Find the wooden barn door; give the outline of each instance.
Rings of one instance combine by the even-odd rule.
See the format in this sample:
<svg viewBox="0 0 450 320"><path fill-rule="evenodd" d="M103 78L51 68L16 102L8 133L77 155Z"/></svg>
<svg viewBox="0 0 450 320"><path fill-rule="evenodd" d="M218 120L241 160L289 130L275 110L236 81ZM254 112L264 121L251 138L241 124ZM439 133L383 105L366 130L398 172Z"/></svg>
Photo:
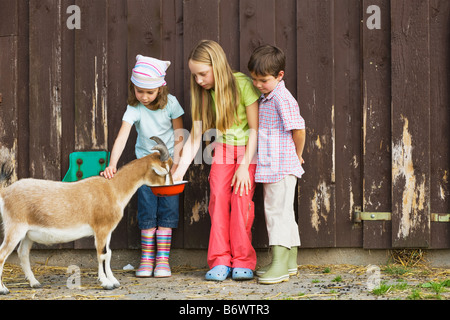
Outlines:
<svg viewBox="0 0 450 320"><path fill-rule="evenodd" d="M363 75L364 119L363 123L364 195L362 210L365 214L363 240L363 248L448 248L450 244L448 219L449 205L448 175L450 166L449 157L449 74L450 40L449 23L450 5L448 1L430 0L415 0L411 1L377 1L382 9L382 29L377 31L363 30Z"/></svg>
<svg viewBox="0 0 450 320"><path fill-rule="evenodd" d="M449 200L448 176L450 171L449 111L450 59L450 2L443 0L404 0L320 1L298 0L297 5L297 23L298 99L302 115L307 119L308 133L305 151L306 173L299 183L299 197L298 212L302 246L307 248L328 247L398 248L446 248L450 247ZM378 20L376 26L370 25L373 15Z"/></svg>
<svg viewBox="0 0 450 320"><path fill-rule="evenodd" d="M450 1L446 0L154 0L75 0L81 12L81 30L66 28L67 8L75 2L68 0L3 0L0 15L0 155L5 154L12 159L15 167L15 178L30 177L61 180L67 170L69 152L112 148L126 107L128 79L138 53L172 61L167 78L170 89L185 109L185 129L190 130L189 72L186 59L197 41L207 38L218 41L224 48L232 68L247 73L247 63L253 49L261 44L270 43L281 47L287 55L286 86L297 99L307 126L307 138L304 157L306 174L299 181L296 207L303 248L339 247L388 248L450 248L450 193L449 186L450 164L450 19ZM191 165L186 177L191 181L183 195L179 225L174 238L174 248L207 248L210 225L208 210L208 163ZM135 198L125 210L125 217L114 234L112 246L116 248L139 248ZM254 247L267 247L267 234L264 217L262 189L259 184L254 198L256 214L253 230ZM134 132L121 158L120 166L134 158ZM71 248L91 248L93 239L62 245ZM380 25L369 27L374 14Z"/></svg>

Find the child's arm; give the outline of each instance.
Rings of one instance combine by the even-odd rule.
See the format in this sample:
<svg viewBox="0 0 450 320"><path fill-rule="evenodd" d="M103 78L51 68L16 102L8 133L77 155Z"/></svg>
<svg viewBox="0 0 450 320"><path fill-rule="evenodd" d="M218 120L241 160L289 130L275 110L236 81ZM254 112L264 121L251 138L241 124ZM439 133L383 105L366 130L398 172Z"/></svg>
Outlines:
<svg viewBox="0 0 450 320"><path fill-rule="evenodd" d="M258 103L257 101L252 104L246 107L247 120L249 125L249 139L246 148L245 155L243 159L232 180L231 186L234 186L235 194L240 190L240 195L243 195L244 189L247 195L252 186L252 182L249 175L248 169L255 154L257 149L258 122Z"/></svg>
<svg viewBox="0 0 450 320"><path fill-rule="evenodd" d="M180 118L173 119L172 122L173 127L174 131L174 154L173 165L171 169L171 173L173 174L176 170L178 166L180 159L180 153L178 150L182 148L182 144L183 122L182 117L178 117Z"/></svg>
<svg viewBox="0 0 450 320"><path fill-rule="evenodd" d="M304 129L294 129L296 130L292 130L292 135L296 150L298 156L301 164L304 164L304 161L302 157L303 152L306 138L306 130Z"/></svg>
<svg viewBox="0 0 450 320"><path fill-rule="evenodd" d="M117 164L124 149L126 145L129 135L131 131L132 125L125 121L122 121L122 125L120 129L117 137L113 146L110 158L109 166L100 174L108 179L111 179L117 171Z"/></svg>
<svg viewBox="0 0 450 320"><path fill-rule="evenodd" d="M202 139L202 125L200 121L197 121L192 125L195 126L195 131L194 129L195 135L192 131L184 146L183 147L181 156L179 161L178 166L175 171L172 175L173 181L179 181L183 180L183 178L191 163L198 151L201 145Z"/></svg>

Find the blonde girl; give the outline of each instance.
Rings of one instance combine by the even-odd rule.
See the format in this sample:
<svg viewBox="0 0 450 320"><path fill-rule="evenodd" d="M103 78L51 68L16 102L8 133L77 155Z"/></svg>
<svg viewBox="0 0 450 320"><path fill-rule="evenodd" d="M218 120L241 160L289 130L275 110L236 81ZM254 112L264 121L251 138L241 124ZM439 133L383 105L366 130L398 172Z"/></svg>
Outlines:
<svg viewBox="0 0 450 320"><path fill-rule="evenodd" d="M256 167L255 157L257 144L258 114L258 94L249 78L241 73L232 71L222 48L218 43L210 40L201 40L191 52L188 63L191 74L191 98L193 127L190 135L184 146L178 168L173 175L174 180L181 180L201 145L203 133L212 128L216 128L218 137L215 142L214 155L209 179L210 185L210 194L209 211L211 219L211 226L207 260L210 268L206 275L207 280L222 281L231 275L234 280L252 279L256 263L256 254L251 242L252 238L251 229L254 217L254 206L252 199L255 188L254 178Z"/></svg>
<svg viewBox="0 0 450 320"><path fill-rule="evenodd" d="M169 94L168 88L164 79L170 62L138 55L136 64L132 72L127 110L123 116L122 125L114 144L109 165L102 174L106 179L112 179L117 170L117 164L127 142L132 126L135 125L138 134L135 149L136 157L141 158L151 153L155 143L150 137L158 136L167 146L175 163L179 160L174 156L175 140L176 131L183 128L182 116L184 111L175 97ZM138 225L141 230L141 244L142 252L140 266L136 272L136 277L168 277L172 275L169 263L169 257L172 234L172 229L177 227L179 216L179 196L165 197L156 197L148 186L142 186L138 191Z"/></svg>

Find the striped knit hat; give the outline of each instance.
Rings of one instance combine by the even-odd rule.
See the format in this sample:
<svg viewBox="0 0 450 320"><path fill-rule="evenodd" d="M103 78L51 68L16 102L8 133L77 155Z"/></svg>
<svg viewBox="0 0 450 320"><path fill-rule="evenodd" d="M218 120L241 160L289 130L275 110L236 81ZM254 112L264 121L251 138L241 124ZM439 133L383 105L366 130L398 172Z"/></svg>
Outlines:
<svg viewBox="0 0 450 320"><path fill-rule="evenodd" d="M140 88L147 89L153 89L161 87L166 85L165 77L167 68L171 65L170 61L162 61L154 58L137 55L136 59L137 61L135 66L132 71L131 80L133 84Z"/></svg>

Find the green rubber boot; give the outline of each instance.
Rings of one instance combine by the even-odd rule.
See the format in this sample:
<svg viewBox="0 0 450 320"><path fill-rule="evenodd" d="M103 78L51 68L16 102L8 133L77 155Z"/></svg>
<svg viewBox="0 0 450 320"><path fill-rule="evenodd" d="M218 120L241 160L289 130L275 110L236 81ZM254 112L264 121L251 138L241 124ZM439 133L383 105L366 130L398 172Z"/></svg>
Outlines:
<svg viewBox="0 0 450 320"><path fill-rule="evenodd" d="M298 271L297 258L298 251L298 247L291 247L288 264L288 272L290 276L294 276L297 275ZM269 264L260 268L256 271L256 275L259 277L266 273L269 268L270 268L272 263Z"/></svg>
<svg viewBox="0 0 450 320"><path fill-rule="evenodd" d="M291 247L289 255L288 267L288 271L290 276L294 276L297 275L298 271L297 257L298 253L298 247Z"/></svg>
<svg viewBox="0 0 450 320"><path fill-rule="evenodd" d="M258 282L262 284L274 284L289 280L288 264L289 258L290 249L282 246L273 246L272 249L273 255L272 262L269 269L261 276L259 277Z"/></svg>

